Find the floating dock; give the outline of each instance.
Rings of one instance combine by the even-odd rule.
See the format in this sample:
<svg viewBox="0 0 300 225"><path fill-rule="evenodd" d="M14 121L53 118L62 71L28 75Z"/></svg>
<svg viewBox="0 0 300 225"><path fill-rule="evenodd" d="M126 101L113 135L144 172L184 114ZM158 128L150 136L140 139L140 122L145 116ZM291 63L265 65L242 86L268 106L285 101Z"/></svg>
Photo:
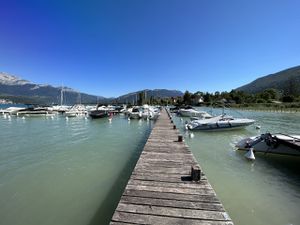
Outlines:
<svg viewBox="0 0 300 225"><path fill-rule="evenodd" d="M192 225L196 224L207 225L234 225L215 193L188 147L182 139L182 137L173 122L169 112L163 109L146 143L139 159L134 169L118 205L111 220L111 225L140 224L157 224L168 225L185 224Z"/></svg>

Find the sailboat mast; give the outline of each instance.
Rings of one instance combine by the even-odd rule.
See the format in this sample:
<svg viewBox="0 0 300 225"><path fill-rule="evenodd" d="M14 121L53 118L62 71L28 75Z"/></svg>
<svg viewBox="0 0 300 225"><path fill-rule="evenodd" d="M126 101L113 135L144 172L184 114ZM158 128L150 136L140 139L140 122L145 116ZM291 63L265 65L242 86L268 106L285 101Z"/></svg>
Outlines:
<svg viewBox="0 0 300 225"><path fill-rule="evenodd" d="M137 97L137 93L136 95L136 105L138 101Z"/></svg>
<svg viewBox="0 0 300 225"><path fill-rule="evenodd" d="M79 103L81 106L81 94L82 93L78 92L78 97Z"/></svg>
<svg viewBox="0 0 300 225"><path fill-rule="evenodd" d="M63 91L63 85L61 89L60 103L61 107L63 104L63 96L64 92L63 94L64 89Z"/></svg>

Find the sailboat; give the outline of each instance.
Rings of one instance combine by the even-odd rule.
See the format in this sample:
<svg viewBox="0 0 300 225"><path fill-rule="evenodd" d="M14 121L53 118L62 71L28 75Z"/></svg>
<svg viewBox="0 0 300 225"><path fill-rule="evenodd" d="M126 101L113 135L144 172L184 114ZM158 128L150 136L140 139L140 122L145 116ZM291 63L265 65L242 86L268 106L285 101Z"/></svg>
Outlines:
<svg viewBox="0 0 300 225"><path fill-rule="evenodd" d="M60 93L60 105L57 105L52 107L52 111L55 111L60 113L64 113L70 109L70 106L64 105L63 106L64 100L64 89L63 85L62 85Z"/></svg>
<svg viewBox="0 0 300 225"><path fill-rule="evenodd" d="M71 109L65 112L65 114L68 118L69 117L83 116L87 115L87 111L86 107L82 104L81 103L81 95L79 91L78 96L78 98L79 104L76 104L71 107Z"/></svg>

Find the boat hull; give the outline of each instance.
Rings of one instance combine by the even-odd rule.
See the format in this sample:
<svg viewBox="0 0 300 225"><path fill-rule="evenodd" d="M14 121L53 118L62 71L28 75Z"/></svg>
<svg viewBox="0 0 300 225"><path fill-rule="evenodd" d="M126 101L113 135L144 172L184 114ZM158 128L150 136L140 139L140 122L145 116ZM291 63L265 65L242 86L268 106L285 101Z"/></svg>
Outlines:
<svg viewBox="0 0 300 225"><path fill-rule="evenodd" d="M212 126L202 127L198 127L192 128L188 127L190 131L191 130L204 131L223 131L236 130L243 129L247 126L249 125L242 125L240 126L222 127Z"/></svg>
<svg viewBox="0 0 300 225"><path fill-rule="evenodd" d="M142 117L141 113L130 113L129 117L131 118L129 119L138 119L142 118Z"/></svg>
<svg viewBox="0 0 300 225"><path fill-rule="evenodd" d="M106 112L100 111L91 111L89 114L90 117L94 119L100 118L104 118L109 116L110 115Z"/></svg>
<svg viewBox="0 0 300 225"><path fill-rule="evenodd" d="M300 156L300 150L284 144L279 143L281 142L275 144L271 143L269 143L265 140L261 140L261 141L251 146L252 147L254 152L268 153L284 155ZM252 137L243 139L236 144L237 149L240 150L248 151L249 149L249 144L250 144L259 138L261 136L256 136L258 137Z"/></svg>
<svg viewBox="0 0 300 225"><path fill-rule="evenodd" d="M254 121L249 122L245 123L231 123L226 121L222 122L210 123L201 123L197 125L194 126L192 122L189 126L188 124L188 129L193 130L208 131L212 131L221 130L219 131L227 130L231 130L242 129L254 123Z"/></svg>

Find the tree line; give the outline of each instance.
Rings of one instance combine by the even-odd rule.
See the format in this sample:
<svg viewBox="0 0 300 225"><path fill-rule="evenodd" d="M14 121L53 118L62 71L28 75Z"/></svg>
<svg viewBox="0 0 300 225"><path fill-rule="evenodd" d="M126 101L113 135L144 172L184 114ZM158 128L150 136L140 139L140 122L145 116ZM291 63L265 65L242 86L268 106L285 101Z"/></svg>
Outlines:
<svg viewBox="0 0 300 225"><path fill-rule="evenodd" d="M300 103L300 95L296 93L288 92L282 92L275 89L271 88L255 94L247 93L243 91L233 90L229 92L221 92L217 91L213 93L205 92L198 91L194 93L187 91L185 91L184 95L179 97L160 98L158 97L154 98L154 97L145 98L144 92L139 93L138 98L138 104L140 105L144 104L159 105L166 105L170 104L175 105L210 105L213 103L224 103L230 105L237 106L243 106L247 107L249 105L253 106L261 104L270 105L274 104L287 103Z"/></svg>

